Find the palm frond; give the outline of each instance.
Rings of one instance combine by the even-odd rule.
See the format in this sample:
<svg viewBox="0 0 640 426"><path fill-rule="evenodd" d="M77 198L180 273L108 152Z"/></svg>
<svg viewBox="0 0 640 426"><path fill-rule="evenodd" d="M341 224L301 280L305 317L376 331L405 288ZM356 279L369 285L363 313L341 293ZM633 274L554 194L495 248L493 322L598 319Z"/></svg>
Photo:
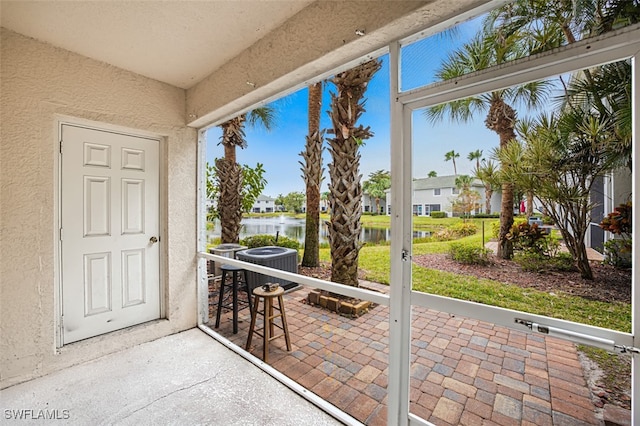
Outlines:
<svg viewBox="0 0 640 426"><path fill-rule="evenodd" d="M250 126L254 127L259 125L263 127L268 131L272 130L274 126L277 121L277 112L276 108L271 105L264 105L266 106L259 107L252 110L247 114L247 121Z"/></svg>

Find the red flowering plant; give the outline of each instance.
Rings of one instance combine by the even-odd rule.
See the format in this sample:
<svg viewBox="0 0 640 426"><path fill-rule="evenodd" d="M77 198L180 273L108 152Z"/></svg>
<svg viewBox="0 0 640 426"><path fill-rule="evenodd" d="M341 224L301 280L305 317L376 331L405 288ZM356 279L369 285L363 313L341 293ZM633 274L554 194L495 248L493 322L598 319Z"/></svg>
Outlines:
<svg viewBox="0 0 640 426"><path fill-rule="evenodd" d="M632 243L631 239L632 225L632 205L630 201L617 207L603 219L599 225L603 229L620 237L609 240L605 243L605 254L606 252L605 262L618 267L622 267L626 268L631 266L631 255Z"/></svg>
<svg viewBox="0 0 640 426"><path fill-rule="evenodd" d="M602 220L600 224L601 228L616 235L620 235L624 237L629 236L632 230L632 205L630 201L629 202L622 204L617 207Z"/></svg>

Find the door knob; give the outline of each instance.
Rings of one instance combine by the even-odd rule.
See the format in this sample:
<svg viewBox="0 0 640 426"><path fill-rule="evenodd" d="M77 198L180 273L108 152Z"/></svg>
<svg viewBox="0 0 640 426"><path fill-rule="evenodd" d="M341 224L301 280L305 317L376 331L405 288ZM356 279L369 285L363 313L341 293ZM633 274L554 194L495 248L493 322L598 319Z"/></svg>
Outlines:
<svg viewBox="0 0 640 426"><path fill-rule="evenodd" d="M149 241L150 241L150 243L154 244L158 242L158 238L156 236L152 236Z"/></svg>

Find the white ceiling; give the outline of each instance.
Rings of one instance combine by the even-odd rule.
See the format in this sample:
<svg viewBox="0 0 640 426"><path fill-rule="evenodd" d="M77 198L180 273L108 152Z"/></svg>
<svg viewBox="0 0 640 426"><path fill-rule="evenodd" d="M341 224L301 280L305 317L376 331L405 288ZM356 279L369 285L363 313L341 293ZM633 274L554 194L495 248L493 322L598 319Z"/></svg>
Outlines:
<svg viewBox="0 0 640 426"><path fill-rule="evenodd" d="M309 4L313 0L246 0L224 1L219 0L187 1L174 0L166 1L66 1L62 0L36 1L18 0L14 1L0 0L0 25L16 32L121 68L182 88L189 88L276 28Z"/></svg>

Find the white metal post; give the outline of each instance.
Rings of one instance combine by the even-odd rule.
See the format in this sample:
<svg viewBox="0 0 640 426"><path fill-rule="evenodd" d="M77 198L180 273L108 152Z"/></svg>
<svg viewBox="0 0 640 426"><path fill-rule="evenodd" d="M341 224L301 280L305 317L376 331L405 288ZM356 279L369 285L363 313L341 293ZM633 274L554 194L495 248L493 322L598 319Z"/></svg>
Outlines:
<svg viewBox="0 0 640 426"><path fill-rule="evenodd" d="M391 136L391 257L389 325L389 348L388 425L409 425L409 381L411 309L410 299L411 295L411 205L411 138L404 125L404 106L398 101L399 87L399 43L390 44L389 56L390 60Z"/></svg>
<svg viewBox="0 0 640 426"><path fill-rule="evenodd" d="M638 176L640 160L640 151L638 147L640 131L640 121L638 115L638 105L640 82L640 71L638 65L637 56L631 57L632 69L632 184L632 213L634 226L632 232L632 334L634 338L634 347L640 347L640 339L636 336L640 331L640 266L638 262L640 251L638 247L640 240L640 198L638 180ZM638 399L640 395L640 354L633 352L632 357L631 390L632 405L631 410L631 424L640 425L640 409Z"/></svg>
<svg viewBox="0 0 640 426"><path fill-rule="evenodd" d="M206 149L205 130L201 129L198 133L197 150L197 165L196 163L197 176L197 252L205 252L206 250L206 182ZM198 288L197 293L197 311L198 324L203 324L208 322L208 289L207 260L198 257L197 280L197 284Z"/></svg>

